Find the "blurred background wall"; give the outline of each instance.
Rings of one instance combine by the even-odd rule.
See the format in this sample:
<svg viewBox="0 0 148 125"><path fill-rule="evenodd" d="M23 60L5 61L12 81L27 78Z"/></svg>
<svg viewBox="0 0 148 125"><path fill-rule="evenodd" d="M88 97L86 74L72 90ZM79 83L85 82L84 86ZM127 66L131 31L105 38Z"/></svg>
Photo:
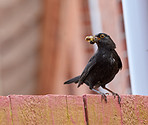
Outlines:
<svg viewBox="0 0 148 125"><path fill-rule="evenodd" d="M41 0L0 0L0 93L1 95L16 94L32 94L36 92L37 83L38 81L37 79L38 69L40 58L40 51L39 51L41 39L42 35L41 36L41 31L43 12L43 4Z"/></svg>
<svg viewBox="0 0 148 125"><path fill-rule="evenodd" d="M77 89L77 85L73 84L69 85L63 85L64 81L68 79L77 75L80 75L83 70L89 59L94 53L94 47L88 43L84 40L86 35L92 35L92 29L89 4L88 0L15 0L0 0L0 70L0 95L17 94L46 94L50 93L55 94L79 94L92 93L86 85L84 85ZM112 83L108 85L112 90L121 94L131 94L129 75L128 62L123 18L122 5L121 0L98 0L98 6L99 10L100 20L102 31L110 35L115 42L117 46L117 50L120 56L123 63L123 68L115 78ZM99 15L95 15L96 17Z"/></svg>

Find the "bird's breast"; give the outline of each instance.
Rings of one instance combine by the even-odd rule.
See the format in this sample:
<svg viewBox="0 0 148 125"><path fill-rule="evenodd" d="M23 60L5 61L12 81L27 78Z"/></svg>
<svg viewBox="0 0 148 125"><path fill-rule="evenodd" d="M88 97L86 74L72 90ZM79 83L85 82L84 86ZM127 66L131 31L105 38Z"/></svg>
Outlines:
<svg viewBox="0 0 148 125"><path fill-rule="evenodd" d="M105 53L101 53L100 57L101 58L97 60L103 60L101 61L110 65L114 65L116 63L116 59L114 57L112 53L104 52Z"/></svg>
<svg viewBox="0 0 148 125"><path fill-rule="evenodd" d="M114 57L113 56L112 54L109 59L110 64L113 65L115 62L116 61Z"/></svg>

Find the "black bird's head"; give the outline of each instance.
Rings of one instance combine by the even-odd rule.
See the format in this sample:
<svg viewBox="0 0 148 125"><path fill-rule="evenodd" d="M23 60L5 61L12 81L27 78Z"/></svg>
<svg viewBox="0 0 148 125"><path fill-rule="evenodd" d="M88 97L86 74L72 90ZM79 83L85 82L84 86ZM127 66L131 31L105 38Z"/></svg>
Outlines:
<svg viewBox="0 0 148 125"><path fill-rule="evenodd" d="M115 43L113 41L110 37L110 36L104 33L99 33L99 34L92 36L88 36L84 39L87 41L91 44L92 44L96 43L98 46L99 47L107 48L111 49L115 49L116 47Z"/></svg>

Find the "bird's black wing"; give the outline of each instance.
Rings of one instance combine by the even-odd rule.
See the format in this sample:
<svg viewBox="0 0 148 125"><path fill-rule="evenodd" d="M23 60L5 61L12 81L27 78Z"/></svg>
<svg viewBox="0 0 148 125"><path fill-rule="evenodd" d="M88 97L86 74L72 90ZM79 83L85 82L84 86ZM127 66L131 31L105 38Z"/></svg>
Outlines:
<svg viewBox="0 0 148 125"><path fill-rule="evenodd" d="M122 69L122 63L120 58L119 56L118 68L121 69Z"/></svg>
<svg viewBox="0 0 148 125"><path fill-rule="evenodd" d="M94 55L89 61L81 75L78 83L78 87L82 84L83 84L84 81L87 76L92 69L96 64L96 60L95 56L97 55Z"/></svg>
<svg viewBox="0 0 148 125"><path fill-rule="evenodd" d="M122 63L120 58L116 51L114 49L113 53L115 54L118 61L118 68L121 69L122 69Z"/></svg>

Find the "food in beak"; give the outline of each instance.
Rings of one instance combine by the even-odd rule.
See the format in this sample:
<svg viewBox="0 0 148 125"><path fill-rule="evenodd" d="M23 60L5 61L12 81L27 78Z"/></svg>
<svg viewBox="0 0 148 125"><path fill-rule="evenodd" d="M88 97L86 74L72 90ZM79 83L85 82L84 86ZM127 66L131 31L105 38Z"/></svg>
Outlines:
<svg viewBox="0 0 148 125"><path fill-rule="evenodd" d="M92 44L96 43L94 41L94 36L86 36L85 40L91 44Z"/></svg>

